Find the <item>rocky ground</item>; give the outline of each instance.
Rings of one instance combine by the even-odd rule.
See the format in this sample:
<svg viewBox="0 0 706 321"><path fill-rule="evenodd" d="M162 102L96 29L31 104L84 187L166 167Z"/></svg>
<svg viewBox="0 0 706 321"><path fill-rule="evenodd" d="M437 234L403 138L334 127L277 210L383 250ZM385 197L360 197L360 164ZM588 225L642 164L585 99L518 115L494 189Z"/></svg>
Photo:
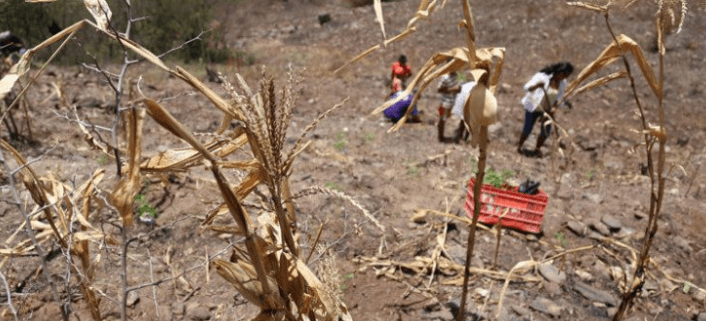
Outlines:
<svg viewBox="0 0 706 321"><path fill-rule="evenodd" d="M380 116L369 113L383 102L388 67L400 53L406 54L415 72L433 53L464 45L465 36L456 29L462 14L458 2L451 1L417 26L416 33L371 55L336 74L331 73L354 56L383 39L371 6L354 6L350 1L243 1L224 11L225 45L245 57L227 64L209 66L231 78L238 71L253 85L259 79L261 65L283 85L288 65L302 78L297 108L292 117L290 145L312 118L348 97L344 106L320 122L309 138L313 142L295 163L291 179L293 192L316 186L337 190L354 198L386 227L384 233L355 207L335 196L317 195L297 201L300 229L306 237L324 225L321 243L327 250L314 256L311 266L317 269L323 261L335 261L335 279L354 320L451 320L461 301L460 275L452 267L465 261L468 226L452 216L467 217L464 208L468 183L477 165L478 151L467 144L439 143L435 134L439 96L430 86L419 103L423 122L406 125L397 133L386 133L391 124ZM524 115L519 102L523 84L542 66L560 60L570 60L579 70L592 61L611 40L601 15L567 6L562 0L472 2L479 47L506 47L507 53L498 95L500 122L491 127L488 166L497 171L513 171L510 184L518 184L528 178L540 182L549 199L539 235L503 228L500 238L488 230L477 232L467 312L476 320L608 320L615 312L641 246L647 221L650 181L641 171L646 159L635 103L628 82L621 80L577 96L557 118L574 143L560 154L547 144L544 158L525 157L515 151ZM705 128L703 74L706 70L704 11L695 7L687 13L683 32L668 37L665 75L667 146L666 188L659 228L650 255L653 261L647 279L626 320L706 320L706 270L706 239L701 231L706 224ZM199 227L200 220L220 201L218 191L206 171L197 170L187 173L176 173L167 180L153 179L145 196L161 212L156 226L139 225L142 232L152 235L130 247L130 284L137 284L184 273L181 279L138 291L130 300L130 317L135 320L249 320L257 312L204 262L206 256L216 254L237 238L220 237ZM109 126L112 95L102 76L80 68L51 66L29 93L33 135L39 143L20 150L40 175L51 173L62 182L83 182L95 169L104 168L108 182L115 179L115 166L86 145L52 84L61 86L66 99L79 107L80 118ZM131 69L130 77L143 76L144 94L159 100L196 133L216 130L221 114L183 83L146 66ZM12 297L23 319L52 320L58 311L41 279L35 277L37 258L12 258L1 269L16 292ZM640 4L612 15L613 28L640 43L650 64L657 66L652 18L654 7ZM116 299L119 286L117 249L108 247L99 266L96 287L105 294L102 305L107 319L119 319ZM419 2L410 0L383 3L387 36L403 31ZM150 155L183 145L149 119L142 147ZM20 216L8 202L0 202L0 239L6 240L20 225ZM635 77L649 123L657 124L656 102L641 75ZM558 258L522 271L504 288L504 275L521 261L542 261L558 254ZM78 296L73 307L81 321L91 318ZM50 260L54 278L61 280L65 262ZM450 265L421 269L437 254ZM206 81L203 65L186 66ZM7 183L3 181L2 200L10 199ZM12 318L3 304L0 309L3 320ZM332 20L320 25L318 17L327 13ZM212 82L210 86L224 96L225 91ZM305 251L311 251L309 239L303 240ZM534 144L534 134L526 143L527 148ZM619 70L618 63L603 74Z"/></svg>

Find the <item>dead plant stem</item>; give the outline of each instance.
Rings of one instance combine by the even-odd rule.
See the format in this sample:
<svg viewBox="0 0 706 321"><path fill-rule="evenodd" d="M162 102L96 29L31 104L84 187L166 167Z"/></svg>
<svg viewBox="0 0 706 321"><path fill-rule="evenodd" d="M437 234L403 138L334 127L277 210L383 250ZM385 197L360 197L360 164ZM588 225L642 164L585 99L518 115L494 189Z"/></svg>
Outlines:
<svg viewBox="0 0 706 321"><path fill-rule="evenodd" d="M474 186L474 212L467 243L467 250L464 271L464 275L461 302L457 317L457 321L465 320L465 309L468 290L468 285L470 274L470 268L472 256L474 248L476 226L480 213L481 206L480 202L481 198L481 190L485 172L488 142L487 138L488 126L481 126L480 131L479 156L478 165L478 171L476 175Z"/></svg>
<svg viewBox="0 0 706 321"><path fill-rule="evenodd" d="M13 315L15 321L19 321L18 317L17 312L12 303L11 293L6 279L1 270L0 273L0 280L2 280L6 291L8 306L10 310Z"/></svg>
<svg viewBox="0 0 706 321"><path fill-rule="evenodd" d="M637 92L635 82L633 77L626 57L623 53L621 57L625 66L635 101L638 107L641 120L644 132L647 164L651 183L650 188L650 202L648 223L645 230L645 236L636 268L632 281L628 285L627 291L622 295L622 299L617 312L614 316L613 321L617 321L621 320L627 311L635 297L641 288L644 281L645 269L649 261L649 250L651 246L658 227L657 223L659 216L663 197L664 185L663 173L665 156L664 158L665 139L659 139L659 144L660 148L658 153L657 180L655 180L654 166L654 162L652 158L652 147L654 143L653 139L648 132L648 128L643 108L640 102ZM659 94L657 95L659 112L660 130L664 134L664 114L663 95L664 78L663 59L664 53L660 49L659 58L660 77ZM610 22L610 16L609 11L605 10L604 15L606 25L612 37L616 43L622 54L622 49ZM657 193L655 193L655 187L657 187ZM660 38L662 42L664 38Z"/></svg>
<svg viewBox="0 0 706 321"><path fill-rule="evenodd" d="M69 317L68 313L61 304L61 301L56 286L52 281L51 277L49 274L49 268L47 262L45 259L45 253L38 241L34 230L31 225L29 217L22 207L21 199L15 183L14 175L10 174L12 172L7 164L5 160L3 149L0 147L0 162L4 171L8 174L9 185L11 190L12 196L18 209L24 218L26 231L40 258L42 267L41 269L43 276L50 287L52 292L52 297L55 302L60 305L61 316L64 321L68 321Z"/></svg>

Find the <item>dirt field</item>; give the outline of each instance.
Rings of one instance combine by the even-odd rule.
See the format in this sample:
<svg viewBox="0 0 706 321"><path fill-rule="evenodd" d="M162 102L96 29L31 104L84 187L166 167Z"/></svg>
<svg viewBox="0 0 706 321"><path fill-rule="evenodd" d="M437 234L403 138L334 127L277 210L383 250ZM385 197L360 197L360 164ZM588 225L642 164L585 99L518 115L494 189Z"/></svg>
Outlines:
<svg viewBox="0 0 706 321"><path fill-rule="evenodd" d="M465 261L468 226L460 220L430 215L414 222L410 219L422 209L466 217L463 207L469 180L476 168L479 151L468 144L438 143L436 131L439 99L435 83L426 90L418 105L423 114L421 123L407 124L397 133L386 133L392 124L381 115L369 114L384 102L389 67L400 53L406 55L415 73L433 53L465 45L465 35L456 29L463 15L458 1L451 1L417 26L416 33L371 55L334 75L333 71L364 50L383 39L372 6L353 6L350 1L296 0L238 1L220 18L226 30L226 45L246 58L230 63L210 66L230 79L239 71L255 89L263 67L283 85L289 65L302 80L286 144L291 147L301 131L318 115L348 97L347 103L322 121L308 137L312 142L294 164L291 180L293 193L318 185L352 196L386 227L384 233L349 202L333 196L315 195L296 200L303 253L309 253L317 231L323 224L322 251L315 252L309 265L315 270L328 261L338 269L331 277L355 320L452 320L460 302L462 276L441 266L421 273L404 266L436 255L439 234L445 242L441 255L460 265ZM471 1L479 47L506 47L506 59L497 96L500 122L490 128L489 168L515 172L508 182L516 185L528 178L540 182L549 199L539 235L503 229L496 263L496 236L480 229L476 241L470 289L469 320L610 320L620 301L621 292L634 270L635 251L639 252L647 225L650 179L640 172L646 163L643 135L630 85L624 79L579 95L556 118L571 137L575 148L565 148L566 158L552 152L551 140L544 146L544 158L522 156L515 151L525 114L519 101L524 83L545 64L568 60L580 71L612 41L602 16L550 0ZM650 255L655 263L626 320L689 320L706 318L706 244L706 118L702 107L706 105L706 22L703 9L694 8L687 13L682 32L668 37L665 74L667 182L658 231ZM200 222L222 199L210 173L204 169L151 177L143 195L160 212L155 225L138 224L138 232L146 235L129 246L129 284L136 285L179 275L176 279L136 291L128 311L131 320L249 320L259 312L206 264L207 256L229 256L229 242L242 242L239 237L201 229ZM116 183L115 162L87 146L72 114L54 90L60 87L67 102L77 106L80 119L102 126L112 126L114 97L102 75L83 68L49 66L27 95L34 144L18 144L21 153L39 175L51 175L68 185L83 183L96 169L106 169L105 187ZM195 133L213 131L220 125L221 113L184 83L142 63L129 69L131 80L143 76L140 85L146 97L157 99ZM9 258L0 269L8 281L21 320L58 320L59 308L38 272L40 257ZM652 6L640 4L612 15L613 29L638 41L652 67L658 67ZM102 296L101 310L107 320L119 320L119 247L106 245L96 270L95 287ZM0 211L0 240L7 240L24 222L11 198L6 172L2 172ZM187 146L150 119L146 120L143 147L147 158L165 150ZM410 0L383 3L387 37L403 31L419 2ZM562 256L542 269L531 269L509 283L498 309L505 280L493 272L507 273L520 261L545 259L565 251L591 245L595 247ZM657 103L631 58L640 97L650 123L658 124ZM63 296L72 295L73 320L91 320L76 285L58 290ZM67 271L64 257L48 258L52 277L62 286ZM13 320L0 282L0 319ZM203 64L185 67L207 81ZM98 223L108 233L118 233L107 219ZM208 83L215 92L228 97L219 84ZM329 13L331 21L320 25L317 16ZM533 148L538 128L524 145ZM457 124L455 118L445 132L449 137ZM616 72L623 66L618 63L607 71ZM257 204L256 194L246 200ZM105 67L116 73L119 66ZM22 201L32 202L26 192Z"/></svg>

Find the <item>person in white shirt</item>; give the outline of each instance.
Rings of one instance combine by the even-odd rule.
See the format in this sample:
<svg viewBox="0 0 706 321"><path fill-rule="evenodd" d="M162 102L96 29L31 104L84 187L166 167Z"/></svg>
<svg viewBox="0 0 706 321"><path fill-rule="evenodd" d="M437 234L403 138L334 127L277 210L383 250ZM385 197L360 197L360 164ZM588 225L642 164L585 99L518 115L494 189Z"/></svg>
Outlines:
<svg viewBox="0 0 706 321"><path fill-rule="evenodd" d="M562 99L567 83L567 79L573 72L573 66L567 62L560 62L546 67L542 69L531 78L531 80L524 85L524 90L527 94L520 100L525 110L525 120L522 133L520 137L517 149L519 153L524 154L522 147L525 141L529 137L535 122L539 119L542 125L533 154L541 158L541 148L549 135L552 127L543 123L548 119L545 114L551 116L557 102Z"/></svg>
<svg viewBox="0 0 706 321"><path fill-rule="evenodd" d="M461 87L457 78L457 72L452 72L442 76L437 91L443 95L439 106L439 112L440 118L438 124L438 138L439 142L445 142L444 132L446 120L450 117L452 108L456 99L457 94L461 91Z"/></svg>

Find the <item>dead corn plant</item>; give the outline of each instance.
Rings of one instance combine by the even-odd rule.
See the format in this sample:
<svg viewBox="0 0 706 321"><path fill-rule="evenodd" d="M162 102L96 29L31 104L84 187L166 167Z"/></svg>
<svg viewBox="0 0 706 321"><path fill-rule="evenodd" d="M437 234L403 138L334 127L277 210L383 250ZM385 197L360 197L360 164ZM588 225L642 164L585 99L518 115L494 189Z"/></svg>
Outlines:
<svg viewBox="0 0 706 321"><path fill-rule="evenodd" d="M288 152L284 150L285 136L294 101L291 90L292 78L290 73L290 82L277 96L274 78L266 78L260 83L260 93L254 93L240 76L236 75L239 92L223 77L224 86L231 96L230 104L211 94L204 85L179 67L177 71L195 87L217 102L226 112L223 124L228 125L232 119L241 121L245 125L227 135L227 143L216 148L203 145L163 107L155 101L145 98L144 103L150 116L169 131L189 144L193 150L189 157L197 156L208 163L223 197L224 203L206 216L201 226L218 232L245 236L244 248L235 247L229 260L214 260L211 264L221 276L235 287L247 300L261 308L261 312L254 320L349 320L350 317L344 304L321 282L300 257L301 251L296 239L296 216L291 205L292 198L289 194L288 180L294 159L305 148L304 137L320 118L308 127ZM269 208L259 214L254 222L241 201L259 184L264 184L269 190ZM184 159L166 159L161 155L146 162L145 170L154 170L156 166L174 169L175 164L184 164ZM223 169L241 169L249 172L240 184L233 187L222 173ZM244 143L248 144L253 158L245 161L224 161L223 157L243 147ZM236 225L213 225L215 218L229 212ZM221 135L227 126L223 126L217 135Z"/></svg>
<svg viewBox="0 0 706 321"><path fill-rule="evenodd" d="M622 300L613 320L617 321L622 319L645 282L646 272L650 261L649 252L658 228L658 223L664 198L665 172L666 164L665 149L668 137L665 126L665 111L664 94L665 76L664 71L666 50L665 37L681 30L688 8L686 0L674 0L642 1L634 0L632 1L607 1L601 4L574 2L568 4L604 15L606 27L613 40L596 59L583 69L575 81L568 86L565 97L569 97L573 91L579 92L588 87L593 88L610 80L610 75L595 81L577 90L577 87L589 77L608 65L619 60L623 62L624 72L627 76L640 118L641 128L636 131L643 135L647 170L650 179L648 219L643 241L632 278L622 295ZM627 35L616 35L610 20L611 10L624 3L627 8L637 2L654 2L657 6L654 19L656 29L659 63L656 77L652 67L647 61L640 46ZM628 61L630 53L635 60L655 97L658 117L656 126L649 122L645 115L646 107L640 99L638 94L634 76ZM654 153L654 148L658 146L656 160Z"/></svg>
<svg viewBox="0 0 706 321"><path fill-rule="evenodd" d="M469 0L461 0L461 8L464 18L459 24L460 28L466 35L466 46L435 54L425 64L410 83L404 93L374 110L373 114L381 112L393 104L411 94L413 90L418 89L409 106L415 105L423 91L432 81L449 72L462 70L467 68L471 73L476 84L465 103L463 120L468 131L472 133L471 146L479 148L478 169L475 178L476 182L483 182L487 158L488 136L488 126L497 122L497 104L495 96L503 65L505 48L476 48L475 28ZM337 71L390 43L401 40L416 30L415 24L421 19L428 17L437 7L439 1L422 0L414 17L410 20L406 29L395 37L385 40L382 45L373 46L348 62ZM475 197L474 202L474 213L469 232L461 300L461 307L457 316L457 320L464 320L468 283L471 272L470 263L474 248L476 227L480 211L480 197ZM395 131L402 127L414 108L408 108L405 114L389 131ZM474 184L474 195L481 195L482 184ZM381 9L376 6L375 10L378 20L382 21ZM381 21L381 26L384 35L384 25ZM439 4L444 7L445 1Z"/></svg>

